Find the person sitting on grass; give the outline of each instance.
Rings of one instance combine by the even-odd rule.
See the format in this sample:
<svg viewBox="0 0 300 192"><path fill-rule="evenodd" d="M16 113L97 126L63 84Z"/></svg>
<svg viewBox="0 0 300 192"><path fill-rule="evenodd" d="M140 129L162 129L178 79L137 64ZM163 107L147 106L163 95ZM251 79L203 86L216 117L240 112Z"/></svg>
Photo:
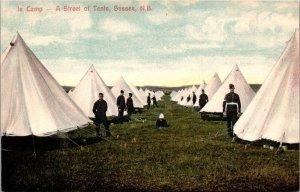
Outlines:
<svg viewBox="0 0 300 192"><path fill-rule="evenodd" d="M156 122L156 128L159 129L163 129L169 127L169 126L167 122L164 118L164 114L161 113L159 116L159 117Z"/></svg>

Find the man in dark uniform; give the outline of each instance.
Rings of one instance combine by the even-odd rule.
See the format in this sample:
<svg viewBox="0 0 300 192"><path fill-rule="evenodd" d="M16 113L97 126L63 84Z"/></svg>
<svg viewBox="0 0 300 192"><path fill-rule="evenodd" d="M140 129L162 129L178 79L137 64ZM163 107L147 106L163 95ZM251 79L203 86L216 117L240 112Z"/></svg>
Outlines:
<svg viewBox="0 0 300 192"><path fill-rule="evenodd" d="M129 97L127 99L126 104L127 112L129 117L129 119L134 111L134 106L132 97L132 93L129 93Z"/></svg>
<svg viewBox="0 0 300 192"><path fill-rule="evenodd" d="M148 93L147 102L147 108L149 111L151 102L150 93Z"/></svg>
<svg viewBox="0 0 300 192"><path fill-rule="evenodd" d="M202 89L202 93L199 97L199 104L200 110L205 106L208 101L208 97L205 93L204 89Z"/></svg>
<svg viewBox="0 0 300 192"><path fill-rule="evenodd" d="M118 112L118 117L119 123L123 124L121 123L123 123L123 119L124 111L126 107L124 93L124 91L122 90L119 92L122 93L118 96L117 100Z"/></svg>
<svg viewBox="0 0 300 192"><path fill-rule="evenodd" d="M193 98L192 96L193 106L196 102L196 98L197 99L194 91L193 94Z"/></svg>
<svg viewBox="0 0 300 192"><path fill-rule="evenodd" d="M107 120L106 114L107 108L107 103L104 99L103 101L103 93L99 93L99 100L97 100L94 104L93 108L93 112L95 116L94 124L96 125L96 138L100 138L99 136L100 126L101 122L104 126L106 131L106 136L111 136L111 134L109 128L109 124Z"/></svg>
<svg viewBox="0 0 300 192"><path fill-rule="evenodd" d="M233 127L235 124L241 112L241 106L240 99L238 94L234 93L234 90L235 88L233 84L229 84L230 93L226 94L226 95L223 102L223 114L227 119L227 128L228 134L231 138L232 137L234 136L233 131Z"/></svg>
<svg viewBox="0 0 300 192"><path fill-rule="evenodd" d="M154 94L152 98L153 104L153 108L155 108L155 106L158 107L157 102L155 95Z"/></svg>

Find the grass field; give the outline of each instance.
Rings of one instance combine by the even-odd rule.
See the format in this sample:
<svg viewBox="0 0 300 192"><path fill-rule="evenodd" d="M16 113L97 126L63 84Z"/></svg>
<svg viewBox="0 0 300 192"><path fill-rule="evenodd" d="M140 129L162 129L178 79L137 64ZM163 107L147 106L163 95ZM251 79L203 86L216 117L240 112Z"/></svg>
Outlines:
<svg viewBox="0 0 300 192"><path fill-rule="evenodd" d="M159 101L159 108L149 110L141 114L135 114L132 118L145 118L145 122L134 121L122 124L111 125L111 129L114 136L101 141L94 140L95 133L93 127L77 130L66 135L83 147L78 147L67 139L59 137L41 138L35 138L36 158L32 156L33 152L32 137L26 138L2 138L3 146L10 151L2 151L2 190L7 191L17 191L21 190L32 191L55 191L60 190L75 191L292 191L299 190L299 155L298 146L289 146L296 148L277 155L276 150L264 149L259 142L247 145L247 142L232 142L227 136L224 122L209 122L200 120L198 113L192 109L179 106L169 101L169 96L165 96L163 101ZM159 112L164 112L166 118L171 125L167 130L155 130L154 125Z"/></svg>

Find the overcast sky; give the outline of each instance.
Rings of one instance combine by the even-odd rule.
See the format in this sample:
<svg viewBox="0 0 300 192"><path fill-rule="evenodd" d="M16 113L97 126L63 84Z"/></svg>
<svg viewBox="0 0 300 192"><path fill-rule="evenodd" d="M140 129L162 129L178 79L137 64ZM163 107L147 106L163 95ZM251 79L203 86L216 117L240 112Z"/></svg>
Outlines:
<svg viewBox="0 0 300 192"><path fill-rule="evenodd" d="M5 49L18 30L28 45L60 84L76 86L92 63L107 85L113 85L121 74L128 82L138 85L151 85L176 86L190 84L201 84L203 79L208 82L216 71L222 81L237 63L249 83L262 83L280 55L298 25L299 14L297 1L218 1L162 1L123 1L119 2L99 1L49 1L41 3L30 1L1 2L1 52ZM83 11L84 6L95 6L109 6L112 12L105 12ZM74 12L54 11L57 6L66 6L81 6L81 12ZM112 10L115 5L120 6L136 6L137 12L116 12ZM27 6L44 8L42 12L26 12ZM147 12L138 11L141 5L150 5L152 10ZM18 13L18 6L26 10Z"/></svg>

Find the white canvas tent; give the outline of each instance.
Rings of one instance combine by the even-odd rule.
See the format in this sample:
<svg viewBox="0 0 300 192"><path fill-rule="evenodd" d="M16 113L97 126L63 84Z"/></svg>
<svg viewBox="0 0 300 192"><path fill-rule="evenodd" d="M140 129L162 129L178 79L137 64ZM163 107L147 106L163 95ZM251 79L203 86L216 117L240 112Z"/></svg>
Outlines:
<svg viewBox="0 0 300 192"><path fill-rule="evenodd" d="M178 97L179 97L183 90L182 88L181 90L177 91L177 93L172 96L171 101L173 101L177 102Z"/></svg>
<svg viewBox="0 0 300 192"><path fill-rule="evenodd" d="M185 97L182 102L180 102L181 105L189 107L193 106L193 100L192 102L193 96L193 92L196 92L197 91L197 87L193 85L188 91L186 95L185 96ZM187 102L187 98L189 95L191 99L188 101Z"/></svg>
<svg viewBox="0 0 300 192"><path fill-rule="evenodd" d="M98 95L100 92L104 94L104 99L107 103L108 108L106 114L108 116L117 116L118 114L118 109L116 103L116 99L115 97L97 72L93 65L88 69L88 70L80 81L79 83L74 90L69 92L69 95L73 100L83 111L86 115L90 117L94 117L93 111L92 111L94 103L99 99Z"/></svg>
<svg viewBox="0 0 300 192"><path fill-rule="evenodd" d="M186 91L183 95L182 93L183 99L183 100L178 102L179 105L186 106L188 102L187 101L188 96L190 96L191 100L192 98L192 92L195 91L196 91L197 87L196 89L196 85L195 87L194 85L186 89Z"/></svg>
<svg viewBox="0 0 300 192"><path fill-rule="evenodd" d="M142 88L140 88L138 89L141 95L145 95L146 94Z"/></svg>
<svg viewBox="0 0 300 192"><path fill-rule="evenodd" d="M184 94L186 91L186 89L182 89L176 96L175 98L175 102L179 103L178 102L182 99L181 98Z"/></svg>
<svg viewBox="0 0 300 192"><path fill-rule="evenodd" d="M187 94L188 89L186 88L182 90L178 96L176 96L176 100L174 100L178 103L176 104L180 104L180 102L181 102L186 98L185 97L186 92ZM181 101L181 98L183 98L183 100Z"/></svg>
<svg viewBox="0 0 300 192"><path fill-rule="evenodd" d="M75 129L79 126L82 126L90 121L82 111L71 99L64 90L52 76L30 49L18 33L1 57L1 135L14 136L26 136L30 135L41 136L48 136L60 132L67 132Z"/></svg>
<svg viewBox="0 0 300 192"><path fill-rule="evenodd" d="M211 80L210 80L208 84L205 88L205 92L207 95L209 99L213 97L213 96L220 87L222 84L222 83L217 73L215 73Z"/></svg>
<svg viewBox="0 0 300 192"><path fill-rule="evenodd" d="M241 112L244 112L247 107L251 101L255 94L255 93L249 85L237 65L236 65L224 81L220 88L218 90L207 104L202 108L201 112L220 113L223 111L223 101L226 94L229 93L229 84L234 84L235 86L235 93L239 94L239 95L241 102Z"/></svg>
<svg viewBox="0 0 300 192"><path fill-rule="evenodd" d="M204 87L205 93L208 97L209 101L212 97L220 87L222 84L222 83L217 73L216 72L210 81L209 81L208 85ZM200 94L197 89L197 95L196 93L197 99L197 100L194 106L199 106L199 97L201 93L202 95L202 89L200 89Z"/></svg>
<svg viewBox="0 0 300 192"><path fill-rule="evenodd" d="M120 91L122 90L124 91L124 95L125 99L127 98L129 93L132 93L133 97L132 95L133 103L135 108L143 108L143 104L142 101L139 100L138 97L133 91L130 87L126 82L122 76L118 79L118 80L114 85L111 90L113 94L116 98L120 95Z"/></svg>
<svg viewBox="0 0 300 192"><path fill-rule="evenodd" d="M150 94L151 99L154 95L157 101L161 100L161 97L165 94L161 91L154 91L156 92L146 89L148 88L146 88L143 95L144 95L144 100L148 100L147 99L149 92Z"/></svg>
<svg viewBox="0 0 300 192"><path fill-rule="evenodd" d="M146 88L144 92L145 92L148 97L149 92L151 97L152 98L154 94L154 92Z"/></svg>
<svg viewBox="0 0 300 192"><path fill-rule="evenodd" d="M263 84L243 115L241 117L236 124L234 128L234 132L239 138L250 141L262 139L267 139L285 143L299 143L299 30L296 30L291 39L288 43L284 51L266 79Z"/></svg>
<svg viewBox="0 0 300 192"><path fill-rule="evenodd" d="M161 99L164 94L163 92L159 90L160 91L155 91L155 93L154 94L157 100L157 101L161 100Z"/></svg>
<svg viewBox="0 0 300 192"><path fill-rule="evenodd" d="M172 91L170 94L170 96L171 98L177 94L177 91L173 90Z"/></svg>
<svg viewBox="0 0 300 192"><path fill-rule="evenodd" d="M145 98L144 100L144 95L142 95L138 89L132 84L129 85L131 89L136 96L143 105L147 105L147 102Z"/></svg>
<svg viewBox="0 0 300 192"><path fill-rule="evenodd" d="M145 102L147 105L147 98L148 94L146 93L145 92L141 87L139 90L139 91L141 98L143 102L142 101L143 105Z"/></svg>

